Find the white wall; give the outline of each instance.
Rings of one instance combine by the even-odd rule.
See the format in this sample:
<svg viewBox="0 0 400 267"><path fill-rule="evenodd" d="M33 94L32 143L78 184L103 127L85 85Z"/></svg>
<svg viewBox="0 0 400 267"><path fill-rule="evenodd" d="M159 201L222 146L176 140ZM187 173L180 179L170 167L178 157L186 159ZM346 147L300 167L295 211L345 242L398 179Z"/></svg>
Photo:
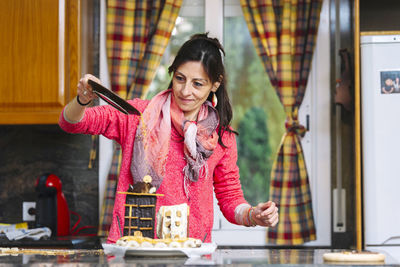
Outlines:
<svg viewBox="0 0 400 267"><path fill-rule="evenodd" d="M112 141L100 135L99 140L99 217L103 201L106 183L107 176L111 165L112 155L112 147L113 149ZM99 77L105 87L110 88L110 83L109 79L107 59L106 52L106 29L105 25L106 19L106 0L101 0L99 4L101 5L100 10L100 66ZM101 104L105 104L104 103L101 99Z"/></svg>

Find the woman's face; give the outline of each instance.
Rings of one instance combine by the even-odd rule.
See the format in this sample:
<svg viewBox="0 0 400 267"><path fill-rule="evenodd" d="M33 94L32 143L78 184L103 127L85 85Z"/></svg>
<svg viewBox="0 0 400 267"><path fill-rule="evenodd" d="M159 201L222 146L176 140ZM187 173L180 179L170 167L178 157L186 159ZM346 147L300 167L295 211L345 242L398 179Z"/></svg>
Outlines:
<svg viewBox="0 0 400 267"><path fill-rule="evenodd" d="M197 115L201 106L207 99L211 91L215 93L219 86L219 82L212 83L205 71L201 62L192 61L181 64L174 73L172 83L172 88L176 103L183 112L186 119L193 121L197 119Z"/></svg>

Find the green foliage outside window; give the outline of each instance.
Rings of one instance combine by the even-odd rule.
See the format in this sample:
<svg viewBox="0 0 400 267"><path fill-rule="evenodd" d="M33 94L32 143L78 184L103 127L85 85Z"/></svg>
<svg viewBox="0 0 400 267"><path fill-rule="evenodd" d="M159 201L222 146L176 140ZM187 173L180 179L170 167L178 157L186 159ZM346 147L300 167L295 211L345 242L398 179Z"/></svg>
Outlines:
<svg viewBox="0 0 400 267"><path fill-rule="evenodd" d="M256 107L252 107L246 112L245 117L247 119L242 119L239 124L238 131L241 133L237 139L238 153L239 157L238 162L241 177L241 181L245 198L250 204L255 205L261 201L266 201L268 198L269 187L271 166L271 150L269 142L269 135L266 123L266 115L263 109Z"/></svg>
<svg viewBox="0 0 400 267"><path fill-rule="evenodd" d="M252 205L267 201L269 197L269 187L272 164L284 130L284 124L285 114L274 89L271 85L267 74L253 44L246 24L243 17L229 17L224 19L224 45L226 53L225 63L228 81L228 88L232 102L234 114L232 125L240 134L237 138L238 148L238 164L240 172L240 178L245 197Z"/></svg>

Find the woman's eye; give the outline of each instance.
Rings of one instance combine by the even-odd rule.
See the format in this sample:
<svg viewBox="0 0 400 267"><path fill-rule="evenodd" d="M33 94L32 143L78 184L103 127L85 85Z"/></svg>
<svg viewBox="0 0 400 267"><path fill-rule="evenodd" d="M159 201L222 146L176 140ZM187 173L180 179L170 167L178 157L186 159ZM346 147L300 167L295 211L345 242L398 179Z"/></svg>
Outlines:
<svg viewBox="0 0 400 267"><path fill-rule="evenodd" d="M185 79L181 76L175 76L175 79L179 81L183 81Z"/></svg>
<svg viewBox="0 0 400 267"><path fill-rule="evenodd" d="M197 87L201 87L202 85L202 84L198 82L194 82L194 85Z"/></svg>

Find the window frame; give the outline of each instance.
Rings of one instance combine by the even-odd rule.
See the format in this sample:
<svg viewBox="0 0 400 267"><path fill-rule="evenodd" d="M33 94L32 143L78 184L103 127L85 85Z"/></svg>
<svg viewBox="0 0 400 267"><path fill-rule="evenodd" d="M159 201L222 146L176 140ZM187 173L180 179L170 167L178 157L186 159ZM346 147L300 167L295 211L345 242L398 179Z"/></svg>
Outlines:
<svg viewBox="0 0 400 267"><path fill-rule="evenodd" d="M309 174L317 236L317 240L304 244L304 246L331 246L331 199L330 184L331 180L330 119L330 67L329 0L323 0L316 47L314 54L311 71L304 99L299 111L299 120L303 125L307 125L307 115L309 119L309 129L302 141L307 169ZM250 228L231 224L225 220L214 200L214 216L213 239L218 245L241 246L247 245L254 246L261 246L270 245L265 242L266 229L262 227ZM205 29L212 36L216 37L223 43L224 4L228 7L225 11L227 16L242 13L239 0L204 0L204 8L199 8L195 0L184 0L180 11L192 16L205 16ZM105 184L112 160L112 141L100 136L99 147L99 207L102 206ZM100 17L100 78L106 86L110 86L106 54L106 27L105 23L106 9L105 0L100 0Z"/></svg>
<svg viewBox="0 0 400 267"><path fill-rule="evenodd" d="M329 20L329 0L324 0L322 9L316 46L305 96L299 111L299 117L300 123L309 127L307 134L301 141L310 181L310 186L313 202L313 207L317 236L317 240L306 243L305 246L331 246L331 204L330 193L330 168L331 164L330 147L330 87L330 67ZM265 246L270 244L266 243L266 228L257 226L250 228L229 223L223 216L217 204L214 195L214 214L213 241L219 245L238 246L248 245L253 246ZM243 16L239 0L205 0L204 16L205 20L205 29L210 35L219 39L223 43L223 26L224 16Z"/></svg>

